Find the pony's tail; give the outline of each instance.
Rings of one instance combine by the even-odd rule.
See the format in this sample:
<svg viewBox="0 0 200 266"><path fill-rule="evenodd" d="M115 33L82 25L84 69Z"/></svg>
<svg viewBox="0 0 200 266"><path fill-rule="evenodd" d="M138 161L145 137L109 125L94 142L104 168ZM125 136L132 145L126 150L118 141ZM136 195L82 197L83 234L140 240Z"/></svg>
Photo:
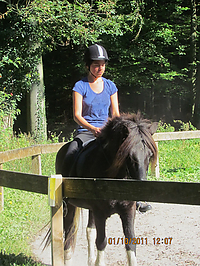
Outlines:
<svg viewBox="0 0 200 266"><path fill-rule="evenodd" d="M76 242L76 238L79 225L80 216L80 212L81 208L75 207L74 215L73 220L70 227L67 232L64 232L65 237L64 244L68 246L72 252L72 254L75 248ZM43 250L44 250L50 245L52 237L51 228L49 228L41 244L45 243L44 244Z"/></svg>
<svg viewBox="0 0 200 266"><path fill-rule="evenodd" d="M81 208L77 207L75 207L74 215L73 220L70 227L68 228L67 232L64 232L65 238L64 245L66 250L67 249L71 248L70 249L72 252L73 253L75 248L77 235L78 227L79 227L80 215Z"/></svg>
<svg viewBox="0 0 200 266"><path fill-rule="evenodd" d="M42 241L41 245L44 243L43 251L50 245L51 241L51 228L49 228L43 240Z"/></svg>

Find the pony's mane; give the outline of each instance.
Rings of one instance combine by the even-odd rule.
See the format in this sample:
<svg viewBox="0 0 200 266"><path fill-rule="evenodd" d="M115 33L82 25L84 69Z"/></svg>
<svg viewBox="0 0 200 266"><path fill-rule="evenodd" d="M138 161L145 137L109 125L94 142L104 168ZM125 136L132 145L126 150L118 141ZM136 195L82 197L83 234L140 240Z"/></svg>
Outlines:
<svg viewBox="0 0 200 266"><path fill-rule="evenodd" d="M102 130L101 138L107 139L105 138L111 139L113 134L117 134L121 137L118 138L121 139L119 147L112 165L109 170L115 175L116 175L122 165L133 149L136 144L141 141L152 151L151 164L152 168L155 167L156 160L157 156L157 147L152 136L153 133L152 128L152 122L149 120L142 117L141 113L133 114L123 114L119 117L115 117L110 119Z"/></svg>

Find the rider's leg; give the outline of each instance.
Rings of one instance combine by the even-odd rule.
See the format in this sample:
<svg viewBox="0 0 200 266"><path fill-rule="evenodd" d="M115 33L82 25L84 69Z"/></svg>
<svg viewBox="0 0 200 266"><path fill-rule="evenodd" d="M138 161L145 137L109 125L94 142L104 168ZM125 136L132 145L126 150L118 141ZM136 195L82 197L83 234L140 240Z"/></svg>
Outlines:
<svg viewBox="0 0 200 266"><path fill-rule="evenodd" d="M71 142L65 155L65 157L63 161L62 170L62 175L65 176L69 176L70 170L74 162L75 155L78 150L82 147L84 143L95 138L93 134L91 132L87 131L82 131L84 132L79 133L75 136L73 141Z"/></svg>

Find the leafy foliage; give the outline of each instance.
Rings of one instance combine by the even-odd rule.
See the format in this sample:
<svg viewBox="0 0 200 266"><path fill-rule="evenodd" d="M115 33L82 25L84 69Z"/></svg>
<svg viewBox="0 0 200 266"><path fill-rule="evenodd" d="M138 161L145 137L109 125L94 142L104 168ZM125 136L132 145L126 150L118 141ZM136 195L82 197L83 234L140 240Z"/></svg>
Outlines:
<svg viewBox="0 0 200 266"><path fill-rule="evenodd" d="M187 81L188 67L188 59L187 57L189 49L189 43L187 39L190 34L189 23L187 24L183 23L183 20L188 22L189 18L187 11L179 5L182 5L181 1L165 2L167 1L144 1L141 7L141 13L143 20L142 29L138 38L134 41L132 36L129 32L123 36L123 39L115 44L120 48L118 54L119 58L117 63L121 63L121 68L117 75L118 77L116 83L120 80L129 84L133 84L141 89L148 89L156 86L157 82L159 85L159 92L168 93L169 89L172 92L172 89L177 90L177 94L179 94L178 85L178 80ZM159 80L163 80L163 89L160 85ZM169 88L170 85L164 81L172 81Z"/></svg>
<svg viewBox="0 0 200 266"><path fill-rule="evenodd" d="M0 91L0 130L2 130L9 126L12 126L13 124L13 120L16 119L17 114L21 111L16 107L17 105L17 100L19 100L19 98L18 97L14 97L12 93L8 94L3 91Z"/></svg>
<svg viewBox="0 0 200 266"><path fill-rule="evenodd" d="M72 1L62 1L58 0L54 1L35 0L28 3L20 2L16 5L7 3L7 14L0 20L1 28L1 63L1 72L3 85L7 91L18 91L30 89L30 84L37 80L37 72L36 68L40 55L45 51L54 49L59 45L63 46L70 45L81 45L97 42L102 35L122 36L126 32L132 31L136 23L135 16L138 12L136 1L127 1L126 5L129 5L129 14L123 13L124 5L118 5L119 1L99 1L92 3L85 1L76 2Z"/></svg>
<svg viewBox="0 0 200 266"><path fill-rule="evenodd" d="M2 86L9 93L21 94L30 89L31 84L37 81L38 77L36 65L42 53L48 63L45 67L47 102L48 114L54 114L56 118L62 114L55 113L55 108L52 104L55 100L55 93L59 102L56 107L63 110L67 104L65 117L71 117L71 93L62 90L71 88L75 82L85 73L82 60L85 47L92 43L100 43L105 46L109 53L111 59L106 72L106 76L116 82L118 88L128 103L131 98L132 102L128 104L128 108L136 111L140 109L151 117L162 113L165 120L173 108L178 117L182 119L183 111L191 116L186 119L191 119L195 93L192 89L191 73L197 65L197 61L193 63L191 55L191 9L190 2L183 0L163 1L135 0L131 1L123 0L105 1L101 0L95 1L84 0L76 1L58 0L52 1L36 0L26 2L13 0L5 5L0 21L1 30L0 51L1 56L0 69ZM199 5L197 5L197 19L196 42L197 52L199 49L199 27L200 23L199 14ZM164 115L169 105L168 114ZM54 56L59 54L59 58Z"/></svg>
<svg viewBox="0 0 200 266"><path fill-rule="evenodd" d="M9 11L5 18L0 20L0 33L1 37L0 42L0 54L1 62L0 60L1 85L7 93L12 93L16 95L20 95L26 91L29 90L32 83L36 82L38 76L36 68L39 56L39 51L35 47L30 45L31 42L36 43L37 39L35 37L35 29L32 24L28 24L15 12Z"/></svg>

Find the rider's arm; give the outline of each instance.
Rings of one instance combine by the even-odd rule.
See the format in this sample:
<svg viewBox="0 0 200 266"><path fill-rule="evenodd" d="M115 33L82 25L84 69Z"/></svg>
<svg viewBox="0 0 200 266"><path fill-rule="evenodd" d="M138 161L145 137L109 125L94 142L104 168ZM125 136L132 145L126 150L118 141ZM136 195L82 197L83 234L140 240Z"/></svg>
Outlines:
<svg viewBox="0 0 200 266"><path fill-rule="evenodd" d="M120 116L119 107L118 98L118 94L117 92L113 94L113 96L112 94L110 98L111 100L111 104L110 108L111 114L112 117L119 116Z"/></svg>

